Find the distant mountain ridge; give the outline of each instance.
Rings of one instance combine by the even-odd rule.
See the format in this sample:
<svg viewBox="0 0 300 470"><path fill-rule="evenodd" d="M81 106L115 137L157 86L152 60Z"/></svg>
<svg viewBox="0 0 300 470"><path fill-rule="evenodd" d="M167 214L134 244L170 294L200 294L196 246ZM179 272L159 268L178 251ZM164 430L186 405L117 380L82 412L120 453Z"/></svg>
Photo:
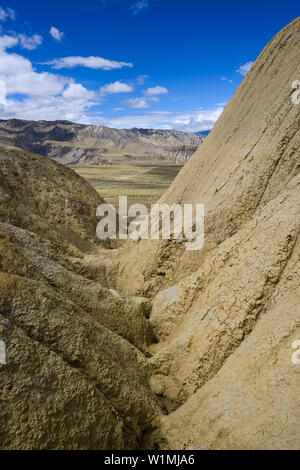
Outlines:
<svg viewBox="0 0 300 470"><path fill-rule="evenodd" d="M186 133L181 131L171 130L143 129L116 129L103 126L97 126L77 124L67 121L30 121L13 119L5 121L0 121L0 141L5 144L16 145L25 150L46 156L65 164L95 164L126 163L134 161L177 163L186 163L206 137L195 133Z"/></svg>

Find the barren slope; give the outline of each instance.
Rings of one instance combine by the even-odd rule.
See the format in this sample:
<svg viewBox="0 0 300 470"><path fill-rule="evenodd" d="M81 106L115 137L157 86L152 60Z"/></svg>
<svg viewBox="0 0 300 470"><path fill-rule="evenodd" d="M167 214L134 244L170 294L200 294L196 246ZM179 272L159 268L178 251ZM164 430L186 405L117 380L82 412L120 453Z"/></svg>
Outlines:
<svg viewBox="0 0 300 470"><path fill-rule="evenodd" d="M15 149L1 147L0 155L0 339L6 343L7 365L0 365L0 447L7 449L79 449L138 448L158 417L158 401L149 388L150 369L146 361L145 350L151 339L151 333L145 317L148 311L147 301L137 297L129 298L107 287L108 273L115 250L108 250L110 258L106 261L106 251L96 239L96 207L103 201L91 187L71 170L44 158Z"/></svg>

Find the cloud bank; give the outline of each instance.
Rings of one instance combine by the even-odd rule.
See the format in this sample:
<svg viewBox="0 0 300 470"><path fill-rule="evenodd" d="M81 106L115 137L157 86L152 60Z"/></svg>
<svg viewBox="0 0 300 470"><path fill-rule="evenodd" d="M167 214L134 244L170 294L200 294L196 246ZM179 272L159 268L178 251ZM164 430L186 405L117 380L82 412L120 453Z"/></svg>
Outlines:
<svg viewBox="0 0 300 470"><path fill-rule="evenodd" d="M107 71L111 70L118 69L125 67L133 67L133 64L128 62L121 62L114 60L109 60L101 57L93 56L87 57L75 56L71 56L52 60L44 64L49 65L54 69L58 70L66 68L66 69L70 69L78 67L84 67L99 70L99 69Z"/></svg>
<svg viewBox="0 0 300 470"><path fill-rule="evenodd" d="M157 87L149 88L145 91L145 95L148 96L154 96L164 94L168 94L168 89L164 87L159 86L155 86Z"/></svg>

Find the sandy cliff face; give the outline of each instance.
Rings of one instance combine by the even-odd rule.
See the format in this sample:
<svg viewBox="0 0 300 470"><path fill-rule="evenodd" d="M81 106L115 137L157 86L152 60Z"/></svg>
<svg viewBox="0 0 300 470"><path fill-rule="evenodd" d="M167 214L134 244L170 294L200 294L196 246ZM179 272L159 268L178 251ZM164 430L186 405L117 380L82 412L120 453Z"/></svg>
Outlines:
<svg viewBox="0 0 300 470"><path fill-rule="evenodd" d="M15 149L1 147L0 155L0 338L6 345L7 365L0 365L0 447L7 449L50 449L137 448L154 425L159 412L158 401L149 388L150 369L145 354L147 345L153 340L145 315L150 311L146 301L138 297L127 297L108 287L106 272L113 258L114 250L109 250L110 260L105 262L106 251L96 239L96 207L103 202L99 195L83 180L72 171L50 160Z"/></svg>
<svg viewBox="0 0 300 470"><path fill-rule="evenodd" d="M152 346L153 358L151 362L157 369L151 380L152 388L164 396L171 413L162 419L161 442L164 447L180 448L192 446L208 448L298 448L300 443L300 401L298 393L300 384L300 367L291 363L292 343L300 337L299 256L300 158L300 106L292 102L292 82L300 77L299 55L300 37L300 21L299 17L279 33L264 50L227 107L208 138L182 170L161 201L169 204L205 203L205 246L200 252L187 252L183 243L172 241L150 241L130 242L121 252L117 286L124 292L145 294L152 298L152 314L150 318L158 343Z"/></svg>

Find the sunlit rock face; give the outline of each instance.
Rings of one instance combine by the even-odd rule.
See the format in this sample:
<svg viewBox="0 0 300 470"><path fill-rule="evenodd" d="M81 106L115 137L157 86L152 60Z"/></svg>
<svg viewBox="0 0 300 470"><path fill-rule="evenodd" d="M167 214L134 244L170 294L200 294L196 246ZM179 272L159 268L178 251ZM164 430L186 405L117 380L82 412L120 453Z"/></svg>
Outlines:
<svg viewBox="0 0 300 470"><path fill-rule="evenodd" d="M299 282L299 217L300 195L299 163L300 151L300 106L295 103L295 82L300 76L299 54L300 38L300 21L299 17L279 33L265 48L217 122L212 132L179 174L160 202L171 204L205 204L205 245L201 251L187 251L183 243L176 241L130 241L121 252L117 288L128 294L146 295L152 298L152 313L150 320L157 341L151 348L153 355L151 362L156 369L155 376L150 379L154 389L163 395L171 413L162 419L159 439L164 448L186 448L190 446L205 448L298 448L300 441L299 413L300 401L298 397L300 368L291 362L294 341L300 339Z"/></svg>

